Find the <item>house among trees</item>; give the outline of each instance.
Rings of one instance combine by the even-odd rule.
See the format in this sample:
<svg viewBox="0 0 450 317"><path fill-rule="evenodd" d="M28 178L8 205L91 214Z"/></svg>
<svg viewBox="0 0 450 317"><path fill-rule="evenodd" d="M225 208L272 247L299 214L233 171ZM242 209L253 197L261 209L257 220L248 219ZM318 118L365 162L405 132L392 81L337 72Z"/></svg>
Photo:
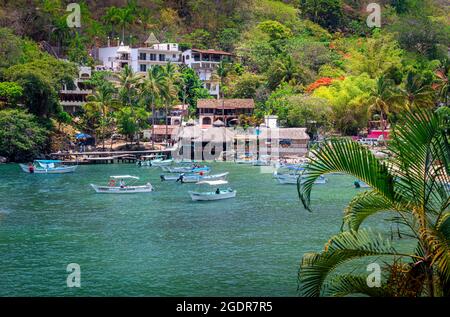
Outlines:
<svg viewBox="0 0 450 317"><path fill-rule="evenodd" d="M108 39L108 46L106 47L98 48L96 55L97 59L101 61L104 68L116 72L121 70L126 66L130 66L134 72L146 72L153 65L165 65L170 62L178 65L181 61L181 51L179 51L178 43L160 43L154 34L152 32L142 46L134 48L118 42L116 46L110 46L110 42Z"/></svg>
<svg viewBox="0 0 450 317"><path fill-rule="evenodd" d="M80 110L83 105L87 102L87 98L93 91L91 86L87 82L91 77L91 67L81 66L80 65L78 78L74 79L74 85L71 87L65 84L59 92L59 100L63 110L69 113L74 113Z"/></svg>
<svg viewBox="0 0 450 317"><path fill-rule="evenodd" d="M145 139L152 140L152 137L154 142L164 142L166 139L166 131L167 133L167 141L173 140L175 135L176 136L177 136L179 132L180 126L170 125L167 126L167 130L165 125L155 125L154 127L149 129L143 130L143 136ZM152 135L153 130L154 131L154 135L152 136Z"/></svg>
<svg viewBox="0 0 450 317"><path fill-rule="evenodd" d="M210 95L216 98L219 98L220 84L218 78L213 75L217 74L217 69L221 61L231 61L234 55L230 53L223 51L210 49L206 50L195 49L191 49L183 52L182 57L182 62L189 67L195 70L200 79L204 83L204 87L209 91Z"/></svg>
<svg viewBox="0 0 450 317"><path fill-rule="evenodd" d="M210 127L219 120L227 126L236 126L239 122L239 117L243 115L248 116L252 116L255 106L253 99L200 99L197 103L197 108L200 125L205 128Z"/></svg>

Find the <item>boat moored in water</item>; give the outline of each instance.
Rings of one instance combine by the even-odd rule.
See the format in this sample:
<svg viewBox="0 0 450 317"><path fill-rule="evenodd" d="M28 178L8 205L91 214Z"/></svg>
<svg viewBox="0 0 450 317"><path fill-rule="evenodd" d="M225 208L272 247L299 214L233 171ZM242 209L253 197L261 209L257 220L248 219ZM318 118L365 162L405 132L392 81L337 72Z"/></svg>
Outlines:
<svg viewBox="0 0 450 317"><path fill-rule="evenodd" d="M27 173L34 174L56 174L73 173L77 169L78 165L70 166L64 165L62 161L58 160L35 160L34 162L27 165L25 164L19 164L22 170Z"/></svg>
<svg viewBox="0 0 450 317"><path fill-rule="evenodd" d="M355 188L370 188L370 186L364 182L360 180L356 180L354 183Z"/></svg>
<svg viewBox="0 0 450 317"><path fill-rule="evenodd" d="M137 166L140 167L151 167L153 163L163 162L162 161L166 159L166 155L145 155L147 156L142 156L136 163Z"/></svg>
<svg viewBox="0 0 450 317"><path fill-rule="evenodd" d="M275 176L277 177L276 178L280 184L296 184L298 183L298 179L301 178L301 183L305 182L305 177L299 174L279 174ZM329 183L327 178L323 176L319 176L314 182L314 184L325 184Z"/></svg>
<svg viewBox="0 0 450 317"><path fill-rule="evenodd" d="M193 201L213 201L226 199L235 198L237 193L236 190L230 189L232 188L222 189L220 187L213 191L203 192L189 191L190 196ZM199 185L219 186L224 185L229 183L224 180L217 180L215 181L203 181L196 183Z"/></svg>
<svg viewBox="0 0 450 317"><path fill-rule="evenodd" d="M157 160L152 161L151 166L158 167L168 166L172 165L174 161L175 160L171 159L160 160L159 159Z"/></svg>
<svg viewBox="0 0 450 317"><path fill-rule="evenodd" d="M202 174L208 173L210 172L210 168L207 166L199 167L201 166L181 166L177 167L162 167L163 171L171 173L204 173Z"/></svg>
<svg viewBox="0 0 450 317"><path fill-rule="evenodd" d="M104 186L94 185L96 184L90 184L93 189L98 193L118 194L141 193L146 193L154 191L153 186L149 183L142 185L137 186L133 184L139 180L139 177L127 175L121 175L117 176L110 176L110 180L108 185ZM129 185L125 182L128 181L132 183L132 185Z"/></svg>
<svg viewBox="0 0 450 317"><path fill-rule="evenodd" d="M181 175L180 178L181 183L197 183L203 181L211 181L222 180L226 180L227 176L230 173L226 172L225 173L209 175Z"/></svg>

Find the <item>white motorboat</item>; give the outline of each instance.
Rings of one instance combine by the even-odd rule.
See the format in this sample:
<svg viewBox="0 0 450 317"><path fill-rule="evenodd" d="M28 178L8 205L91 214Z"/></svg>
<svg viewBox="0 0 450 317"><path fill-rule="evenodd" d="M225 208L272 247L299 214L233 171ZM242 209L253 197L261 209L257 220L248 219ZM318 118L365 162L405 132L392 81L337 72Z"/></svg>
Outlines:
<svg viewBox="0 0 450 317"><path fill-rule="evenodd" d="M280 174L276 176L276 178L280 184L297 184L298 182L299 177L301 177L301 183L304 183L305 179L304 176L297 174ZM329 183L327 178L323 176L319 176L314 182L314 184L325 184Z"/></svg>
<svg viewBox="0 0 450 317"><path fill-rule="evenodd" d="M178 174L173 173L168 175L161 174L160 177L161 181L175 181L179 180L182 175L182 173Z"/></svg>
<svg viewBox="0 0 450 317"><path fill-rule="evenodd" d="M251 165L255 163L256 161L257 160L249 159L239 159L235 160L235 163L238 164L247 164Z"/></svg>
<svg viewBox="0 0 450 317"><path fill-rule="evenodd" d="M165 171L171 173L204 173L202 174L208 173L210 172L210 168L206 166L201 167L199 166L180 166L178 167L162 167L163 171Z"/></svg>
<svg viewBox="0 0 450 317"><path fill-rule="evenodd" d="M151 167L153 163L155 163L163 161L166 157L165 155L145 155L147 156L142 156L141 159L136 162L136 165L140 167Z"/></svg>
<svg viewBox="0 0 450 317"><path fill-rule="evenodd" d="M302 176L298 174L277 174L275 177L281 185L282 184L297 184L298 180L299 176L300 177Z"/></svg>
<svg viewBox="0 0 450 317"><path fill-rule="evenodd" d="M354 183L355 188L370 188L370 186L364 182L360 180L356 180Z"/></svg>
<svg viewBox="0 0 450 317"><path fill-rule="evenodd" d="M262 160L257 160L253 162L252 165L255 166L270 166L271 164L271 162L270 161Z"/></svg>
<svg viewBox="0 0 450 317"><path fill-rule="evenodd" d="M72 166L68 166L64 165L62 161L56 160L36 160L31 164L27 165L23 164L19 164L22 170L27 173L34 174L56 174L73 173L77 169L77 165Z"/></svg>
<svg viewBox="0 0 450 317"><path fill-rule="evenodd" d="M139 177L127 175L121 175L117 176L110 176L110 180L108 185L104 186L94 185L96 184L91 184L91 187L98 193L118 194L141 193L146 193L154 191L153 186L149 183L142 185L137 186L133 184L139 180ZM126 181L132 182L132 185L127 184Z"/></svg>
<svg viewBox="0 0 450 317"><path fill-rule="evenodd" d="M236 197L237 191L230 188L226 189L217 188L215 191L201 192L189 191L190 196L193 201L213 201L227 199ZM205 184L211 186L220 186L228 183L227 181L221 180L214 181L204 181L196 183L199 185Z"/></svg>
<svg viewBox="0 0 450 317"><path fill-rule="evenodd" d="M174 161L173 159L168 159L164 160L156 160L152 161L151 167L152 166L159 167L168 166L172 165Z"/></svg>
<svg viewBox="0 0 450 317"><path fill-rule="evenodd" d="M183 183L197 183L201 181L209 181L222 180L226 180L227 176L230 173L226 172L225 173L209 175L181 175L179 180Z"/></svg>

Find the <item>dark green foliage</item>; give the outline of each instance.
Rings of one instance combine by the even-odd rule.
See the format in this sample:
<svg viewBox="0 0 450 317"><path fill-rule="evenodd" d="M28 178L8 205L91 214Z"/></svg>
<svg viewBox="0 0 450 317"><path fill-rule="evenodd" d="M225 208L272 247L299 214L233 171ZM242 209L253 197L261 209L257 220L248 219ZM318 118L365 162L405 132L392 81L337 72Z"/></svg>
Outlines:
<svg viewBox="0 0 450 317"><path fill-rule="evenodd" d="M344 17L343 10L343 5L341 0L300 0L300 6L301 14L305 17L327 29L334 30L342 26Z"/></svg>
<svg viewBox="0 0 450 317"><path fill-rule="evenodd" d="M180 101L184 101L189 104L190 108L195 110L197 106L198 99L205 99L210 98L209 93L204 87L203 89L203 84L196 73L193 69L184 66L181 70L180 79L177 83L178 89L178 98Z"/></svg>
<svg viewBox="0 0 450 317"><path fill-rule="evenodd" d="M24 92L22 87L18 84L14 82L0 82L0 109L1 107L1 103L4 102L9 105L15 106L20 97L22 96Z"/></svg>
<svg viewBox="0 0 450 317"><path fill-rule="evenodd" d="M21 110L9 110L0 110L0 156L4 156L13 161L22 161L31 159L42 151L47 138L47 130L39 124L36 117Z"/></svg>

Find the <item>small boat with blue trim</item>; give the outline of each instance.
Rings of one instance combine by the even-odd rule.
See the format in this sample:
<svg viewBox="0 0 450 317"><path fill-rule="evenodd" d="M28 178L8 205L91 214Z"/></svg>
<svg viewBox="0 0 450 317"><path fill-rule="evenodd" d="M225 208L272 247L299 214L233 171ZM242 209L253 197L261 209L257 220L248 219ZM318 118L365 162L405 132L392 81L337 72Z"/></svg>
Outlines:
<svg viewBox="0 0 450 317"><path fill-rule="evenodd" d="M92 184L90 184L93 189L98 193L117 194L144 193L148 193L154 191L153 186L149 183L142 185L134 185L139 179L139 177L128 175L121 175L117 176L110 176L110 180L108 185L104 186ZM130 186L127 182L131 182Z"/></svg>
<svg viewBox="0 0 450 317"><path fill-rule="evenodd" d="M227 199L236 197L237 192L231 188L224 189L219 187L214 191L203 192L189 191L189 195L193 201L213 201ZM215 181L204 181L196 183L199 185L219 186L227 184L228 182L224 180L217 180Z"/></svg>
<svg viewBox="0 0 450 317"><path fill-rule="evenodd" d="M58 160L35 160L34 162L27 165L25 164L19 164L21 168L25 173L36 174L56 174L73 173L77 169L78 165L70 166L64 165L62 161Z"/></svg>

